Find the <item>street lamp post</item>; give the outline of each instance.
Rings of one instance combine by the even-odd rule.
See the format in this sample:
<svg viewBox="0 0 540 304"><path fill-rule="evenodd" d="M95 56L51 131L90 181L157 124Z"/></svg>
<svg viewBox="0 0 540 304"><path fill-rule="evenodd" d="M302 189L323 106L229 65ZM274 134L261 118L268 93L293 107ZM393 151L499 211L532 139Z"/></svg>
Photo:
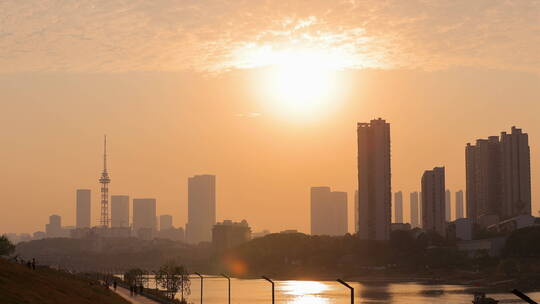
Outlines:
<svg viewBox="0 0 540 304"><path fill-rule="evenodd" d="M230 277L222 273L221 276L222 276L228 280L228 304L232 303L231 302L231 282Z"/></svg>
<svg viewBox="0 0 540 304"><path fill-rule="evenodd" d="M354 304L354 288L352 287L344 281L340 279L337 279L337 283L338 282L343 285L350 289L351 304Z"/></svg>
<svg viewBox="0 0 540 304"><path fill-rule="evenodd" d="M200 277L201 281L200 294L201 294L200 297L200 303L203 304L203 276L199 273L198 272L194 272L194 274Z"/></svg>
<svg viewBox="0 0 540 304"><path fill-rule="evenodd" d="M272 289L272 304L274 304L275 299L274 294L274 281L265 276L262 276L262 278L271 283Z"/></svg>

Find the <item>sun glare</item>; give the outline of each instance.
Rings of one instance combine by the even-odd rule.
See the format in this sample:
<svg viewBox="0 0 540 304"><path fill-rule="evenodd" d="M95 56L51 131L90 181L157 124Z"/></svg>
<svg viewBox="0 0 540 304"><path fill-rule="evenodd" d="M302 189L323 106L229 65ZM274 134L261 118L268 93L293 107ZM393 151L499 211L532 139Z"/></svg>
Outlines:
<svg viewBox="0 0 540 304"><path fill-rule="evenodd" d="M262 98L271 111L283 114L291 115L296 118L318 116L329 111L339 99L339 85L338 72L347 65L347 57L340 53L332 53L306 49L277 51L268 48L264 48L252 53L250 60L253 63L251 67L265 67L262 77L258 81L257 86Z"/></svg>

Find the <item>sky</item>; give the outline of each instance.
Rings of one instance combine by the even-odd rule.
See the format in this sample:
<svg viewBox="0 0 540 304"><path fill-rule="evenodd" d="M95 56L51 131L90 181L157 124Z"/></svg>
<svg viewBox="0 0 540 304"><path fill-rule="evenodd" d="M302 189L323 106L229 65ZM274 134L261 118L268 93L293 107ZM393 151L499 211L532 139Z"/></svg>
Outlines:
<svg viewBox="0 0 540 304"><path fill-rule="evenodd" d="M74 225L76 188L92 189L92 221L97 225L103 134L109 137L110 194L157 198L157 214L173 214L175 226L184 226L187 216L187 177L197 174L217 175L217 219L248 220L254 231L294 229L309 233L309 187L326 185L349 194L350 228L352 232L352 196L356 185L356 123L382 117L391 123L392 151L392 190L405 192L405 220L408 216L408 192L419 190L422 171L445 165L447 187L454 191L465 188L464 151L465 144L518 126L530 135L534 214L540 207L536 199L540 186L537 150L540 134L540 1L419 1L334 1L312 0L270 1L243 0L129 1L10 0L0 2L0 137L3 143L0 152L2 195L0 202L0 232L31 232L43 230L50 214L61 214L64 225Z"/></svg>

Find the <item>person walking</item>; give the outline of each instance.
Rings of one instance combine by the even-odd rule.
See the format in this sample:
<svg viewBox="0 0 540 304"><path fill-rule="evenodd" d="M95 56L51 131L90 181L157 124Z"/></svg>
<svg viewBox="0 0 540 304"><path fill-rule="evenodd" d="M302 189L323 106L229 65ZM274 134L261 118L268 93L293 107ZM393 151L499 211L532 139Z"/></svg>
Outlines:
<svg viewBox="0 0 540 304"><path fill-rule="evenodd" d="M32 258L32 269L35 270L36 268L36 263L35 258Z"/></svg>
<svg viewBox="0 0 540 304"><path fill-rule="evenodd" d="M113 282L113 287L116 292L117 289L117 283L115 279Z"/></svg>

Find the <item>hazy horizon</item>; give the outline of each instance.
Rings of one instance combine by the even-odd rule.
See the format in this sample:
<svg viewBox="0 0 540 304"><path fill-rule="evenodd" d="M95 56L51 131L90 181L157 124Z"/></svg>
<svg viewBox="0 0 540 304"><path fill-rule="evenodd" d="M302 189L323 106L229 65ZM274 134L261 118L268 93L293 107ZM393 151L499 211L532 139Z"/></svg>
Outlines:
<svg viewBox="0 0 540 304"><path fill-rule="evenodd" d="M202 1L146 3L140 1L74 4L51 0L48 6L39 6L37 1L1 3L0 8L7 16L0 21L0 124L4 146L0 153L4 189L0 219L0 232L42 232L50 214L61 214L63 226L75 224L75 189L92 189L92 224L98 224L99 176L102 169L102 135L108 135L110 194L157 198L157 214L172 214L175 226L184 226L187 216L187 177L199 174L217 175L217 219L248 220L253 231L293 229L309 233L309 194L311 186L330 186L334 190L348 192L349 231L353 232L354 192L357 186L356 147L356 123L381 117L391 124L392 164L392 191L404 191L404 220L409 221L409 191L419 191L422 172L437 166L446 166L446 186L453 191L465 190L465 144L518 127L530 134L533 215L537 215L540 166L536 152L540 138L540 72L540 3L536 1L463 1L446 3L355 1L334 2L298 0L285 3L238 1ZM282 78L290 73L303 80ZM324 78L310 77L324 70Z"/></svg>

